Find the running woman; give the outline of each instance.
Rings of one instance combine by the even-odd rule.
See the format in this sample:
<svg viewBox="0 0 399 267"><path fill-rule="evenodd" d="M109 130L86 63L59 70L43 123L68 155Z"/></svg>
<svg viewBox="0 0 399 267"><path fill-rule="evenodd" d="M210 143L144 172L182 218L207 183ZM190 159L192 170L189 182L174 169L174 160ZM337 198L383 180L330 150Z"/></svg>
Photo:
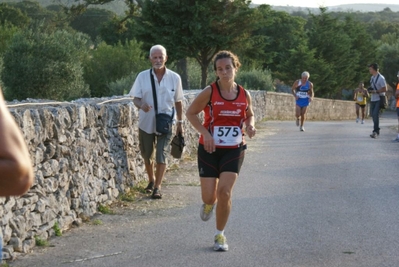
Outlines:
<svg viewBox="0 0 399 267"><path fill-rule="evenodd" d="M199 93L186 112L187 119L200 134L198 149L198 167L201 185L202 199L204 203L201 207L200 216L203 221L210 220L216 204L216 230L214 238L214 251L228 251L228 246L224 231L230 214L232 203L232 191L244 159L245 151L247 147L244 137L244 130L250 139L256 134L254 115L249 92L235 82L235 76L241 64L237 56L229 51L220 51L214 56L213 63L216 74L217 80ZM204 119L203 124L197 115L204 111Z"/></svg>
<svg viewBox="0 0 399 267"><path fill-rule="evenodd" d="M360 81L359 86L354 92L354 98L356 110L357 119L356 117L356 123L358 123L360 119L359 116L360 110L361 108L361 113L362 117L361 124L364 124L365 111L365 107L367 103L367 99L369 96L368 92L366 88L364 88L364 83Z"/></svg>

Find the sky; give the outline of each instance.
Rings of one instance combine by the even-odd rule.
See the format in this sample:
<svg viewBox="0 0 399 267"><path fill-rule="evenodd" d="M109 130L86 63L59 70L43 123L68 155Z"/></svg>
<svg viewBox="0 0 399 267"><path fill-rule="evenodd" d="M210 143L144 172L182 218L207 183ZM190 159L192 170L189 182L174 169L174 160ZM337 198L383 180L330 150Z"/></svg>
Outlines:
<svg viewBox="0 0 399 267"><path fill-rule="evenodd" d="M266 4L274 6L291 6L310 7L329 6L335 6L345 4L360 4L358 3L367 4L394 4L399 5L399 0L304 0L300 1L296 0L252 0L251 2L254 4Z"/></svg>

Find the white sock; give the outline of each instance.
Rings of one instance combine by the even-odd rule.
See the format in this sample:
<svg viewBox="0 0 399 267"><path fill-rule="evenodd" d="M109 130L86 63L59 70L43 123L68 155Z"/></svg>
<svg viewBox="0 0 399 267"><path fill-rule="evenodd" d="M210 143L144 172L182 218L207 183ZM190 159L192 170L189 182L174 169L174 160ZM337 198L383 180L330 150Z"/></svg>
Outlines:
<svg viewBox="0 0 399 267"><path fill-rule="evenodd" d="M216 231L215 236L219 234L224 235L224 230L221 231L217 230Z"/></svg>

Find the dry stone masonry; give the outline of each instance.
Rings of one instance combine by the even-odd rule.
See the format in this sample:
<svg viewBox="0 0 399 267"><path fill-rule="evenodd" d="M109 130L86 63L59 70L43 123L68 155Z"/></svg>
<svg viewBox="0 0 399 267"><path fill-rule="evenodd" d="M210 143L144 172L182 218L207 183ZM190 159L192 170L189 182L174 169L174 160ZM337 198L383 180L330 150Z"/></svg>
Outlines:
<svg viewBox="0 0 399 267"><path fill-rule="evenodd" d="M144 164L140 156L138 142L138 112L129 96L99 99L81 99L70 102L57 102L32 100L28 102L8 103L10 110L21 129L28 145L35 172L35 182L31 189L21 197L0 198L0 226L3 233L3 258L8 259L16 252L28 253L35 245L35 237L45 240L54 235L56 223L62 232L75 224L80 225L82 218L96 214L99 205L111 204L120 194L125 192L138 181L146 179ZM266 119L281 120L294 120L294 100L292 95L283 93L267 93L263 91L251 91L255 115L258 121ZM315 99L310 109L309 116L312 120L354 119L354 102ZM196 152L198 134L187 122L184 127L186 143L185 153L192 154ZM198 91L185 91L185 108L194 98ZM178 164L178 160L171 158L169 160Z"/></svg>

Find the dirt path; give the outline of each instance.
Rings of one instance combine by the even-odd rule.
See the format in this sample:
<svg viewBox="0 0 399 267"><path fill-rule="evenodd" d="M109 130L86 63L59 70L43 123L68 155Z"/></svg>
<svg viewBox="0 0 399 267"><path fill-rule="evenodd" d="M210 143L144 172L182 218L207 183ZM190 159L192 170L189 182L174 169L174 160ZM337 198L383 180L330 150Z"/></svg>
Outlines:
<svg viewBox="0 0 399 267"><path fill-rule="evenodd" d="M7 262L8 266L20 267L29 266L72 266L78 262L70 259L80 259L83 261L90 261L91 253L87 252L79 256L76 252L76 248L83 251L97 243L105 243L112 240L103 240L99 235L109 239L114 233L116 228L130 231L133 224L135 228L141 225L146 225L157 220L170 216L174 216L183 208L193 203L200 202L200 184L195 160L188 158L180 161L180 166L172 165L170 169L166 174L161 189L164 198L157 200L151 199L151 195L144 193L144 188L147 184L147 181L142 181L139 186L132 189L131 193L124 195L125 201L121 200L115 201L112 205L103 207L104 214L99 213L90 218L83 218L83 223L78 227L73 227L69 230L65 232L59 237L53 237L49 239L46 246L36 246L31 253L27 254L14 253L15 258Z"/></svg>

